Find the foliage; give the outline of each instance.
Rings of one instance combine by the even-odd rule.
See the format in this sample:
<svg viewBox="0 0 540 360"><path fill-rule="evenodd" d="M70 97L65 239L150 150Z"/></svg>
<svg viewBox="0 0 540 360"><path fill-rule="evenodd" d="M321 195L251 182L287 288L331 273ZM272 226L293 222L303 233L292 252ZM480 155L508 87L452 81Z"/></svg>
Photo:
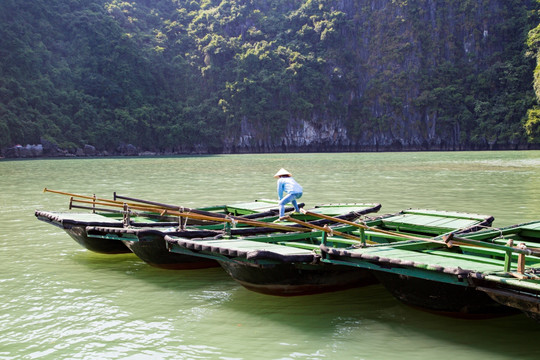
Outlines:
<svg viewBox="0 0 540 360"><path fill-rule="evenodd" d="M347 129L349 138L360 144L387 139L412 144L420 138L427 144L446 141L449 148L482 147L498 144L516 144L540 139L539 115L532 88L534 61L538 56L540 32L536 15L537 1L474 1L444 2L434 10L433 0L384 1L278 0L268 2L249 0L77 0L3 0L0 4L0 148L46 140L71 146L93 145L100 150L112 151L129 142L144 150L163 152L223 151L225 139L237 139L245 122L252 123L256 140L280 142L291 123L301 119L317 127L336 121ZM540 94L539 68L534 73L534 89ZM529 50L534 56L525 57L527 32Z"/></svg>
<svg viewBox="0 0 540 360"><path fill-rule="evenodd" d="M526 132L529 138L529 141L536 143L540 143L540 108L537 104L540 99L540 25L539 25L528 32L527 45L529 49L528 55L536 60L536 67L534 71L534 80L533 84L537 102L531 106L527 114L525 125Z"/></svg>

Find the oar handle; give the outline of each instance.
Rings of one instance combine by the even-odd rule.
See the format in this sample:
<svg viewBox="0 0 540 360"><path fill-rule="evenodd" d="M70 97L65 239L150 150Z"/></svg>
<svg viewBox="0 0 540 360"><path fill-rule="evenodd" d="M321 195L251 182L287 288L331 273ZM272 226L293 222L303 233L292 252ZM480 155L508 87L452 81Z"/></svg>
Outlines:
<svg viewBox="0 0 540 360"><path fill-rule="evenodd" d="M60 191L56 190L52 190L47 188L44 188L43 192L49 192L74 197L84 198L89 199L94 199L94 197L92 196L88 196L76 194Z"/></svg>

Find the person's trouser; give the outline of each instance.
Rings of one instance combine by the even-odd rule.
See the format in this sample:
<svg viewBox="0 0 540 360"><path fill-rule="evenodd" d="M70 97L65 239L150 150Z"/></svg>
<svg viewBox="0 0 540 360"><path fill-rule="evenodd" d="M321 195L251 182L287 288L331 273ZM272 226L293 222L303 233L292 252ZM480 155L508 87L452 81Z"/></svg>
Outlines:
<svg viewBox="0 0 540 360"><path fill-rule="evenodd" d="M297 199L301 198L302 194L303 193L292 193L294 194L289 194L282 198L279 202L280 217L283 217L285 212L285 205L288 203L292 203L292 204L297 212L299 212L300 211L296 200Z"/></svg>

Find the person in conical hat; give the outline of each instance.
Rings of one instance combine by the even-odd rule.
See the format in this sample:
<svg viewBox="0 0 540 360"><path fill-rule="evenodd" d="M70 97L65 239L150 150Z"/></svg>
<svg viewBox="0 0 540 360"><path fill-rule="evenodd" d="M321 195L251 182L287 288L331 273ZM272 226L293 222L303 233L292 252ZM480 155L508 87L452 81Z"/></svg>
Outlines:
<svg viewBox="0 0 540 360"><path fill-rule="evenodd" d="M283 168L281 168L274 176L274 178L279 178L281 176L292 176L292 174L285 169Z"/></svg>
<svg viewBox="0 0 540 360"><path fill-rule="evenodd" d="M292 176L293 175L282 167L273 177L278 178L277 185L277 192L279 200L279 204L280 216L279 220L283 220L285 209L285 205L291 202L297 212L300 212L298 205L296 200L302 197L303 193L303 188L296 182Z"/></svg>

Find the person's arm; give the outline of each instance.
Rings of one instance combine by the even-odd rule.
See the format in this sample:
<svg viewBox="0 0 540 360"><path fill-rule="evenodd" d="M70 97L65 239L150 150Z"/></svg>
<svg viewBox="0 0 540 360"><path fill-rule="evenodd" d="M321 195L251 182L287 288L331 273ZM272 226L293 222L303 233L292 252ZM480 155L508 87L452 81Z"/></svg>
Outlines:
<svg viewBox="0 0 540 360"><path fill-rule="evenodd" d="M282 179L279 179L277 183L277 189L278 199L281 200L283 196L284 186L284 181L283 183Z"/></svg>

